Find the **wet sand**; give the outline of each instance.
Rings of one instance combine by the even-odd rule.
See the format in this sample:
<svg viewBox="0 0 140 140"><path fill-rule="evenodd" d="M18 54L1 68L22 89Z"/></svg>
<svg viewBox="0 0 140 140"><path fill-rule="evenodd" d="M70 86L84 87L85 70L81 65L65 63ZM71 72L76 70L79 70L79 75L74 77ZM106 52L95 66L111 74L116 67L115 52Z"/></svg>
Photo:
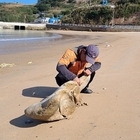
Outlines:
<svg viewBox="0 0 140 140"><path fill-rule="evenodd" d="M16 140L22 139L23 140L32 140L36 139L40 140L44 139L51 140L93 140L91 139L100 140L116 140L120 139L127 140L140 140L140 131L139 127L140 121L140 71L140 62L139 64L140 49L139 32L87 32L65 31L58 31L52 30L51 33L60 33L64 35L73 35L73 38L68 38L63 40L59 40L49 44L46 42L42 42L33 45L37 48L40 44L41 49L35 49L35 50L19 52L5 55L0 55L0 63L15 64L11 67L8 66L0 69L0 83L1 87L0 108L1 115L0 120L0 139L3 140L9 139ZM30 124L24 123L29 119L24 114L24 109L32 104L40 101L58 88L54 78L57 73L55 68L58 60L67 48L83 45L92 44L92 43L97 44L100 50L100 58L102 63L102 67L97 73L90 87L95 92L92 94L82 94L82 100L88 104L88 106L84 106L78 107L70 119L48 123L43 123L35 120Z"/></svg>

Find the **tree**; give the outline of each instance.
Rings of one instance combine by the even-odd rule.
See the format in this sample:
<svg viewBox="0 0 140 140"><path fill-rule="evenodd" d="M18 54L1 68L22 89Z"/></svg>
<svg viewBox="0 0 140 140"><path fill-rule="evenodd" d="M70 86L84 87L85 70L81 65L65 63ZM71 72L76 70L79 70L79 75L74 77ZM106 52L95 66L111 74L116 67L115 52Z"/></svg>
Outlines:
<svg viewBox="0 0 140 140"><path fill-rule="evenodd" d="M35 7L41 12L46 11L48 11L50 7L50 5L41 3L39 5L38 3Z"/></svg>

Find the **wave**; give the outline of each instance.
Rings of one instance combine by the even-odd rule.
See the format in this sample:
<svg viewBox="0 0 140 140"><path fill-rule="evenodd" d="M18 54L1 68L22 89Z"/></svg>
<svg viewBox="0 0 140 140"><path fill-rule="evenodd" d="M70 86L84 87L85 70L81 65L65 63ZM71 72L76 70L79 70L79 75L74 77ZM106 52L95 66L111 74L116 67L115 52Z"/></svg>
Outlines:
<svg viewBox="0 0 140 140"><path fill-rule="evenodd" d="M0 38L0 41L6 42L9 41L22 41L27 40L25 41L32 40L40 40L45 39L49 41L50 40L60 38L63 36L61 35L57 35L59 34L51 36L41 37L32 37L18 38Z"/></svg>

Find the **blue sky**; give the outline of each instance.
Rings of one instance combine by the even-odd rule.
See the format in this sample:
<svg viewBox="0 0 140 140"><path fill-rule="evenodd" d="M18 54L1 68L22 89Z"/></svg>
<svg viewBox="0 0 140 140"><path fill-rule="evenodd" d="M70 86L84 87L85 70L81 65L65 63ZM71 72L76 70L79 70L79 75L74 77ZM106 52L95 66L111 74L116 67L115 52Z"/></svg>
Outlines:
<svg viewBox="0 0 140 140"><path fill-rule="evenodd" d="M4 3L2 2L9 3L18 3L16 2L27 5L31 4L35 4L39 1L37 0L0 0L0 4L1 2Z"/></svg>

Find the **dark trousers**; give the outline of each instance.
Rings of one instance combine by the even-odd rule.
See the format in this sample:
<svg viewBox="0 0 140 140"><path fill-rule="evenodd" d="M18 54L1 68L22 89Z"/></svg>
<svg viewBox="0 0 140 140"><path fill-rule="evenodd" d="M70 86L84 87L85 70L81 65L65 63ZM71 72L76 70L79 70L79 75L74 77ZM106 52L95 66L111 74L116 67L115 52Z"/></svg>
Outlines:
<svg viewBox="0 0 140 140"><path fill-rule="evenodd" d="M56 78L56 83L60 86L65 83L69 81L70 80L66 79L63 75L59 73L59 74L56 75L55 80ZM89 85L92 81L95 75L95 72L94 72L90 75L90 79L88 83L85 88L89 87ZM83 73L79 75L78 78L79 78L85 74Z"/></svg>

